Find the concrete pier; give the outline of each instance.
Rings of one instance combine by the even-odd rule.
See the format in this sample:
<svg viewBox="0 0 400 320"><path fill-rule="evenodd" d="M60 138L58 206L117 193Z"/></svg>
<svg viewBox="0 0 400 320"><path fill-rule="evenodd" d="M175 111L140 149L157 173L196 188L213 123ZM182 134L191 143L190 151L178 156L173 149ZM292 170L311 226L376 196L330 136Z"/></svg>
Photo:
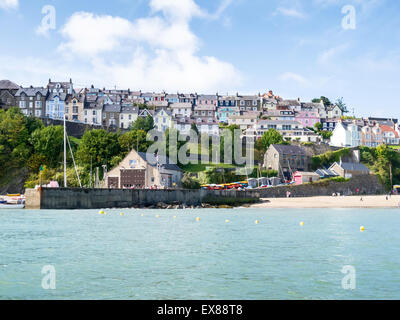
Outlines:
<svg viewBox="0 0 400 320"><path fill-rule="evenodd" d="M209 197L214 198L259 199L261 195L257 192L231 190L233 191L186 190L136 190L114 189L66 189L44 188L40 191L31 189L26 191L26 209L92 209L115 208L128 208L140 206L151 206L159 203L170 204L184 204L188 206L192 206L201 205L204 198Z"/></svg>

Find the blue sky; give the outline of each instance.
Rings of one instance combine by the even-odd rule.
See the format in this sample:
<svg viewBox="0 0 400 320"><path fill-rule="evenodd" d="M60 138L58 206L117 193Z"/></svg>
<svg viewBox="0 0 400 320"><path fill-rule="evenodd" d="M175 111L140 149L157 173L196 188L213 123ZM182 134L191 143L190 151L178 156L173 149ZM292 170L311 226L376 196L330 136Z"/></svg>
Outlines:
<svg viewBox="0 0 400 320"><path fill-rule="evenodd" d="M160 91L189 91L201 93L253 93L264 92L270 89L285 98L300 98L305 101L324 95L334 100L341 96L358 116L381 116L400 117L397 95L400 90L400 2L396 0L204 0L150 0L82 1L0 0L0 33L3 45L0 51L0 78L12 80L21 85L45 85L48 79L66 80L73 79L77 88L90 85ZM42 32L37 31L43 20L42 8L47 5L54 5L56 28ZM342 7L349 4L355 9L356 29L346 30L342 28Z"/></svg>

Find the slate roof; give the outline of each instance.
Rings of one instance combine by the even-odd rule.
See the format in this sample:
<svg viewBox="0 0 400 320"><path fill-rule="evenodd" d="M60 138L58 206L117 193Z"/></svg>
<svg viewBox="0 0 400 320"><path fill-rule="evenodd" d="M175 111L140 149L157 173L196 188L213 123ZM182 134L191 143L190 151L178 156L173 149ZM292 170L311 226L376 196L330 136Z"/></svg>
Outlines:
<svg viewBox="0 0 400 320"><path fill-rule="evenodd" d="M21 87L11 81L9 80L0 80L0 90L17 90Z"/></svg>
<svg viewBox="0 0 400 320"><path fill-rule="evenodd" d="M121 108L121 113L128 114L138 114L139 112L138 108L131 106L125 106Z"/></svg>
<svg viewBox="0 0 400 320"><path fill-rule="evenodd" d="M85 100L85 95L79 94L75 94L73 95L69 95L66 100L69 104L73 99L77 99L80 102L84 102Z"/></svg>
<svg viewBox="0 0 400 320"><path fill-rule="evenodd" d="M104 112L109 112L120 113L121 109L121 105L119 104L108 104L104 105Z"/></svg>
<svg viewBox="0 0 400 320"><path fill-rule="evenodd" d="M367 172L369 173L370 171L366 166L361 163L351 163L344 162L340 163L335 163L331 168L336 164L340 166L342 168L347 171L354 171Z"/></svg>
<svg viewBox="0 0 400 320"><path fill-rule="evenodd" d="M46 96L48 93L48 89L41 87L33 88L35 87L31 87L27 88L18 88L20 89L16 92L15 96L19 96L23 93L30 97L32 96L33 97L37 95L37 93L39 93L43 96Z"/></svg>
<svg viewBox="0 0 400 320"><path fill-rule="evenodd" d="M280 154L295 155L306 155L306 150L298 146L288 145L280 145L274 144L270 146L274 147Z"/></svg>
<svg viewBox="0 0 400 320"><path fill-rule="evenodd" d="M337 176L337 172L336 174L335 172L328 169L319 169L315 172L321 177L324 178L333 177Z"/></svg>
<svg viewBox="0 0 400 320"><path fill-rule="evenodd" d="M65 93L51 93L48 98L48 100L52 100L57 96L61 99L59 100L65 101L67 97L67 94Z"/></svg>
<svg viewBox="0 0 400 320"><path fill-rule="evenodd" d="M161 167L162 168L167 170L178 171L182 171L176 164L172 164L169 158L166 156L159 155L159 159L158 161ZM154 154L139 152L139 156L144 160L149 163L152 167L156 168L157 166L157 162L156 157Z"/></svg>
<svg viewBox="0 0 400 320"><path fill-rule="evenodd" d="M170 110L166 109L161 109L155 113L155 116L158 116L163 110L168 116L172 117L172 114Z"/></svg>
<svg viewBox="0 0 400 320"><path fill-rule="evenodd" d="M190 103L172 103L170 106L171 109L175 108L180 109L178 108L183 109L187 108L192 109L192 104Z"/></svg>

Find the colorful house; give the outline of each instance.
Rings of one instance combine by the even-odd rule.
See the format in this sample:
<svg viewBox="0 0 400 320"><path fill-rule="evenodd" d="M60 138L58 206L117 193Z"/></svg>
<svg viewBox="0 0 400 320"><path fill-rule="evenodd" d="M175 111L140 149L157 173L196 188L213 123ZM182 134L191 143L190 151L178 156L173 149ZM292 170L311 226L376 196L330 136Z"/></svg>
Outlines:
<svg viewBox="0 0 400 320"><path fill-rule="evenodd" d="M295 172L293 176L293 180L295 181L296 185L301 185L307 183L312 183L320 180L320 176L316 173L312 172L303 172L297 171L299 172Z"/></svg>

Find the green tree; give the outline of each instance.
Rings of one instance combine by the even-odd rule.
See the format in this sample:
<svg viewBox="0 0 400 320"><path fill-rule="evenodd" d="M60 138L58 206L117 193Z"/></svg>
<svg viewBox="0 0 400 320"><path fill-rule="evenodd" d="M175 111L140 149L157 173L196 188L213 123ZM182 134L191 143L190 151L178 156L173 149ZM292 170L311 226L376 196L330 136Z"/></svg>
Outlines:
<svg viewBox="0 0 400 320"><path fill-rule="evenodd" d="M320 98L316 98L311 101L314 103L320 103L321 101L322 100L325 106L330 106L332 105L331 101L326 97L322 96Z"/></svg>
<svg viewBox="0 0 400 320"><path fill-rule="evenodd" d="M34 153L38 156L45 160L46 165L51 168L55 168L59 166L62 161L63 157L64 135L64 130L62 126L50 126L45 128L35 130L31 136L30 141L34 148Z"/></svg>
<svg viewBox="0 0 400 320"><path fill-rule="evenodd" d="M192 177L189 173L185 173L181 181L183 188L188 189L200 189L200 185L199 181L198 181Z"/></svg>
<svg viewBox="0 0 400 320"><path fill-rule="evenodd" d="M322 131L323 127L323 125L319 122L315 124L314 127L317 131Z"/></svg>
<svg viewBox="0 0 400 320"><path fill-rule="evenodd" d="M111 166L111 160L116 156L121 155L121 147L118 140L119 135L115 133L109 133L106 131L101 129L97 130L86 131L82 138L81 142L78 148L77 155L77 161L81 164L87 169L92 165L93 168L97 167L101 167L106 164L109 170Z"/></svg>
<svg viewBox="0 0 400 320"><path fill-rule="evenodd" d="M123 156L127 155L132 149L133 149L139 152L146 152L149 146L150 146L150 142L147 142L146 137L147 137L147 133L143 130L130 130L130 131L120 136L119 135L118 141L121 147L121 151Z"/></svg>
<svg viewBox="0 0 400 320"><path fill-rule="evenodd" d="M154 123L153 116L152 118L149 114L146 118L140 117L132 124L131 129L132 130L142 130L146 132L148 132L153 129L154 129Z"/></svg>
<svg viewBox="0 0 400 320"><path fill-rule="evenodd" d="M282 136L277 130L273 129L269 129L268 131L264 133L264 134L261 138L261 142L264 149L264 152L266 152L270 146L270 145L275 144L283 144L284 142L284 140Z"/></svg>
<svg viewBox="0 0 400 320"><path fill-rule="evenodd" d="M338 99L337 98L336 104L341 110L343 113L344 114L349 112L347 107L346 103L344 103L343 97Z"/></svg>

